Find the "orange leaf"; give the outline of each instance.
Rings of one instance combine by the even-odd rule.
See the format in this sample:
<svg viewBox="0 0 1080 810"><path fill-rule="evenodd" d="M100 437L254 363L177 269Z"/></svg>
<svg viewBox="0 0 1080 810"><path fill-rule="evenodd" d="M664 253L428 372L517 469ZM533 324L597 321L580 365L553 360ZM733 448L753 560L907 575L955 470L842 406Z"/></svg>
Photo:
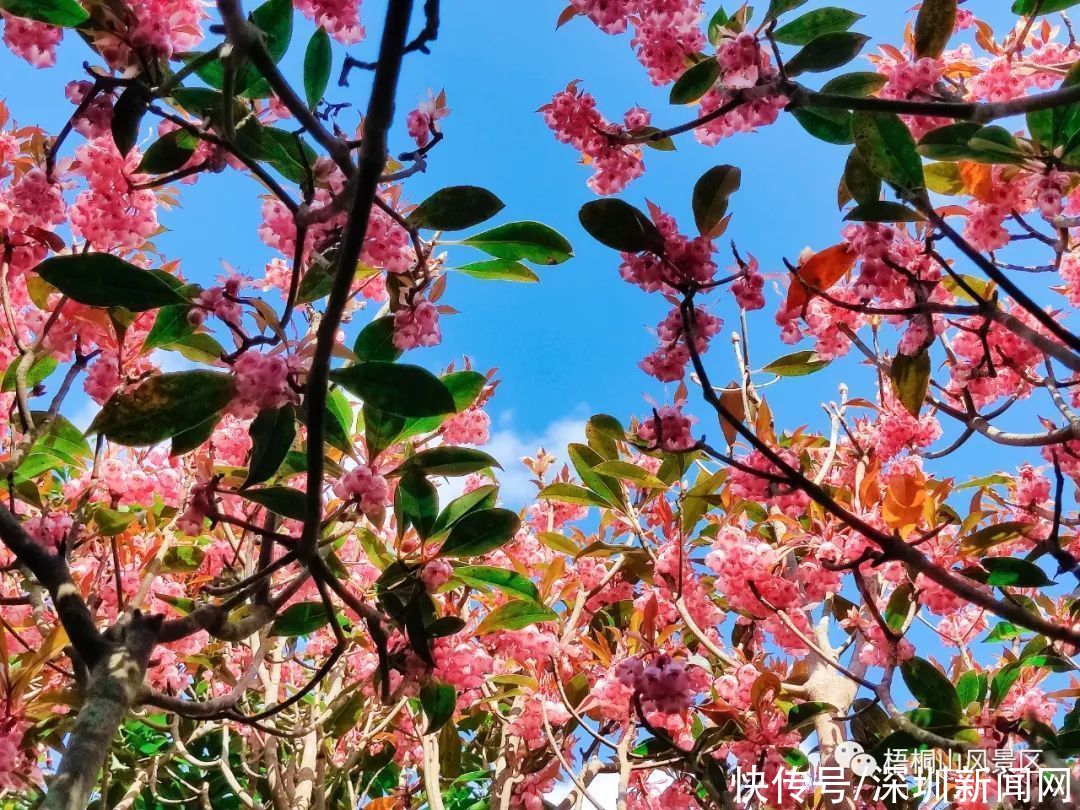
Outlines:
<svg viewBox="0 0 1080 810"><path fill-rule="evenodd" d="M985 202L992 202L993 190L992 169L991 165L965 161L961 161L958 165L965 190L978 199Z"/></svg>
<svg viewBox="0 0 1080 810"><path fill-rule="evenodd" d="M920 475L901 475L894 478L889 484L882 506L882 516L886 524L891 528L903 531L917 525L924 512L924 507L927 497L924 478Z"/></svg>
<svg viewBox="0 0 1080 810"><path fill-rule="evenodd" d="M798 277L806 282L812 289L827 290L853 268L857 257L847 244L842 243L825 249L815 254L797 269ZM805 285L794 278L789 288L786 309L801 309L810 298L810 293Z"/></svg>

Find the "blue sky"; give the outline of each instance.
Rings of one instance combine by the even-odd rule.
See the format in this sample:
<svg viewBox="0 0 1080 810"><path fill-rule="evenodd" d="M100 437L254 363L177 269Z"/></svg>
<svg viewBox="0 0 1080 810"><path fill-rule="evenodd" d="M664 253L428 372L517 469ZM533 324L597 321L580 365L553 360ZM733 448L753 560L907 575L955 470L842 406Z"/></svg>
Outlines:
<svg viewBox="0 0 1080 810"><path fill-rule="evenodd" d="M440 186L468 183L488 187L507 204L495 222L537 218L561 230L573 243L577 257L563 265L543 270L541 285L482 282L455 275L444 300L462 313L443 320L444 345L413 353L413 360L435 368L468 353L481 368L498 367L502 381L491 411L501 431L497 443L508 463L540 441L565 444L580 420L598 411L624 418L647 411L646 395L667 402L675 387L658 385L635 367L656 343L649 330L667 313L665 302L619 280L617 255L587 238L576 220L579 207L594 197L585 184L590 170L578 164L575 151L553 140L536 109L574 78L597 97L604 114L615 119L635 103L651 108L660 127L692 118L694 109L669 106L666 88L651 87L624 37L609 37L580 17L556 32L555 21L564 4L556 0L508 3L489 0L460 0L448 6L432 55L409 57L403 78L399 118L431 89L445 89L454 114L444 122L447 139L432 154L429 173L407 182L407 198L417 202ZM620 196L640 206L648 198L677 216L685 231L693 227L688 198L696 178L713 165L729 162L742 168L743 184L733 203L734 218L728 234L743 251L756 254L767 274L783 278L782 257L794 258L806 245L820 249L836 242L841 224L835 203L837 182L848 150L812 139L787 115L777 125L706 148L684 135L675 153L647 153L647 173ZM209 281L224 260L243 271L257 274L271 253L257 238L259 186L234 172L183 187L183 208L160 215L170 232L155 241L167 254L181 258L187 275ZM69 33L56 69L39 71L5 53L0 58L6 98L16 120L58 130L73 108L63 97L64 82L79 74L88 50ZM818 402L835 399L838 382L845 378L856 391L869 375L845 361L815 375L786 382L768 394L780 425L825 424ZM867 15L855 28L881 41L895 42L910 16L907 3L860 0L846 4ZM772 316L779 297L769 288L767 308L750 316L752 359L757 368L791 349L778 342ZM738 321L729 294L723 293L714 308L726 326L708 358L719 385L737 374L727 336ZM350 51L360 58L374 58L382 3L365 3L368 40ZM310 25L300 20L284 68L297 79ZM364 104L366 77L358 76L352 88L333 89L330 98ZM982 1L975 10L998 23L1004 10ZM399 125L394 151L410 148ZM709 420L703 428L715 437L719 432ZM719 258L723 265L731 260L725 247ZM812 0L807 9L827 4Z"/></svg>

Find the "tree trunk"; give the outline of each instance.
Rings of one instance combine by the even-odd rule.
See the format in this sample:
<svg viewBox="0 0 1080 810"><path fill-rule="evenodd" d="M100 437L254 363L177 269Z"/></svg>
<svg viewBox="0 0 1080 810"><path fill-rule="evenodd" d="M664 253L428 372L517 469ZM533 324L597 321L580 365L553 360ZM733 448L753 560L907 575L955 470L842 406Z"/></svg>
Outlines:
<svg viewBox="0 0 1080 810"><path fill-rule="evenodd" d="M160 626L160 617L146 617L137 612L124 624L112 628L107 636L108 646L106 652L90 671L83 703L69 737L58 771L52 780L41 810L84 810L89 804L101 768L109 751L116 732L140 691L150 654L155 644L157 630Z"/></svg>

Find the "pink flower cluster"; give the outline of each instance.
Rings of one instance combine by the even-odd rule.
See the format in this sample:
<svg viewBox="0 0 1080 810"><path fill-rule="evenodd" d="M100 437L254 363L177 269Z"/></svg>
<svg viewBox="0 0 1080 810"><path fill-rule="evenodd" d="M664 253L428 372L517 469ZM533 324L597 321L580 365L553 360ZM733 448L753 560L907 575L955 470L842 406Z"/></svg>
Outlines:
<svg viewBox="0 0 1080 810"><path fill-rule="evenodd" d="M642 370L662 382L669 382L682 379L685 374L685 368L690 359L690 351L680 307L675 307L657 327L657 334L660 341L660 347L642 360L639 365ZM701 355L708 350L710 339L718 333L722 326L722 320L710 314L703 307L695 307L690 332L696 352Z"/></svg>
<svg viewBox="0 0 1080 810"><path fill-rule="evenodd" d="M657 408L652 416L644 418L637 429L637 437L651 447L656 447L671 452L679 452L691 449L696 443L691 431L691 418L683 414L679 406L668 405Z"/></svg>
<svg viewBox="0 0 1080 810"><path fill-rule="evenodd" d="M266 408L279 408L298 399L296 392L290 387L289 376L292 370L289 361L282 355L262 354L254 350L248 350L239 356L233 364L233 370L237 395L233 408L236 412L253 415L259 410Z"/></svg>
<svg viewBox="0 0 1080 810"><path fill-rule="evenodd" d="M688 709L693 701L692 683L685 664L666 654L660 654L647 666L639 657L631 657L623 660L616 667L615 674L619 681L639 695L642 701L652 703L656 710L664 714L678 714Z"/></svg>
<svg viewBox="0 0 1080 810"><path fill-rule="evenodd" d="M139 149L133 149L126 158L120 155L111 137L106 135L81 145L76 151L76 161L72 170L85 178L88 188L79 193L69 212L72 231L101 251L118 250L128 251L138 249L158 228L154 191L134 189L129 177L141 160Z"/></svg>
<svg viewBox="0 0 1080 810"><path fill-rule="evenodd" d="M760 272L758 261L750 255L741 275L732 283L731 290L739 307L745 311L754 311L764 308L765 300L763 292L764 284L764 278Z"/></svg>
<svg viewBox="0 0 1080 810"><path fill-rule="evenodd" d="M386 478L365 465L359 465L334 483L333 488L335 495L344 500L352 500L357 502L361 512L370 517L381 513L385 508L388 498L389 488Z"/></svg>
<svg viewBox="0 0 1080 810"><path fill-rule="evenodd" d="M395 347L401 350L407 350L420 347L430 347L438 345L441 341L441 334L438 309L433 302L422 300L398 310L394 315L394 325L393 342Z"/></svg>
<svg viewBox="0 0 1080 810"><path fill-rule="evenodd" d="M461 413L453 416L443 424L441 430L443 442L450 445L482 445L488 443L491 420L486 412L476 407L470 407Z"/></svg>
<svg viewBox="0 0 1080 810"><path fill-rule="evenodd" d="M810 503L809 496L804 492L774 478L786 476L759 451L755 450L746 456L740 459L741 465L761 472L760 475L734 467L730 470L729 489L734 496L774 507L790 517L799 517ZM799 466L799 459L789 450L779 450L778 455L789 465L797 470Z"/></svg>
<svg viewBox="0 0 1080 810"><path fill-rule="evenodd" d="M641 147L622 141L627 133L649 124L649 114L637 107L625 113L623 128L607 122L597 110L594 97L576 88L575 82L555 95L551 102L541 108L547 126L554 131L556 139L575 148L594 166L595 172L587 184L598 194L607 195L619 192L644 172Z"/></svg>
<svg viewBox="0 0 1080 810"><path fill-rule="evenodd" d="M329 34L343 44L354 44L364 39L366 32L360 20L360 12L361 0L293 0L294 6L309 19L325 29Z"/></svg>
<svg viewBox="0 0 1080 810"><path fill-rule="evenodd" d="M16 16L0 11L0 17L4 22L4 42L13 53L38 68L52 67L56 61L56 47L63 38L63 29Z"/></svg>
<svg viewBox="0 0 1080 810"><path fill-rule="evenodd" d="M101 33L96 36L95 44L114 68L122 69L140 60L171 59L177 54L194 50L203 41L202 22L208 16L202 3L197 0L132 0L125 5L127 30Z"/></svg>
<svg viewBox="0 0 1080 810"><path fill-rule="evenodd" d="M664 239L664 260L651 253L623 253L619 273L624 280L638 286L646 292L671 292L674 288L695 285L708 285L713 279L718 267L713 260L714 246L711 241L701 236L691 238L679 232L677 223L673 217L650 205L650 215Z"/></svg>

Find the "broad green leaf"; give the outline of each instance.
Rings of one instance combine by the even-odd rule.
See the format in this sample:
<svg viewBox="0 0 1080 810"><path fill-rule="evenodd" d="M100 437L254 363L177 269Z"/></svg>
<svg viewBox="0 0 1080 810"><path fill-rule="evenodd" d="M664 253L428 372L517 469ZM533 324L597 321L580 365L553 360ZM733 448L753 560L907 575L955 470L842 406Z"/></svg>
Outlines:
<svg viewBox="0 0 1080 810"><path fill-rule="evenodd" d="M296 435L296 414L294 406L288 404L278 409L267 408L260 411L249 427L249 432L252 442L248 473L242 486L247 487L266 481L276 473L283 463L291 447Z"/></svg>
<svg viewBox="0 0 1080 810"><path fill-rule="evenodd" d="M325 30L320 27L311 38L305 52L303 79L306 98L309 108L314 110L322 99L329 81L332 65L332 50L329 36Z"/></svg>
<svg viewBox="0 0 1080 810"><path fill-rule="evenodd" d="M922 214L900 203L889 201L879 200L858 205L845 216L845 221L880 222L919 222L925 219Z"/></svg>
<svg viewBox="0 0 1080 810"><path fill-rule="evenodd" d="M1001 641L1010 641L1023 635L1024 630L1008 622L999 622L983 640L983 643L989 643Z"/></svg>
<svg viewBox="0 0 1080 810"><path fill-rule="evenodd" d="M808 375L827 367L831 361L820 359L814 351L805 350L783 356L766 365L761 371L784 377L795 377Z"/></svg>
<svg viewBox="0 0 1080 810"><path fill-rule="evenodd" d="M856 112L853 117L853 132L856 145L867 166L881 178L905 189L918 189L924 186L921 162L914 139L904 122L897 115Z"/></svg>
<svg viewBox="0 0 1080 810"><path fill-rule="evenodd" d="M200 370L159 374L148 378L135 387L116 393L108 400L87 431L91 434L99 433L115 443L128 446L147 446L156 444L202 424L213 417L229 403L234 393L232 377L222 373Z"/></svg>
<svg viewBox="0 0 1080 810"><path fill-rule="evenodd" d="M1039 588L1055 584L1047 576L1043 570L1033 563L1023 559L1010 557L988 557L981 560L981 564L990 574L986 584L995 587Z"/></svg>
<svg viewBox="0 0 1080 810"><path fill-rule="evenodd" d="M672 85L669 97L670 104L682 105L694 103L707 93L716 83L720 75L720 69L715 57L708 57L687 69Z"/></svg>
<svg viewBox="0 0 1080 810"><path fill-rule="evenodd" d="M364 405L362 411L365 434L365 442L370 459L374 459L395 442L401 435L407 422L404 417L386 413L368 405Z"/></svg>
<svg viewBox="0 0 1080 810"><path fill-rule="evenodd" d="M872 172L857 149L853 149L850 153L845 166L844 183L851 197L860 205L872 204L878 201L880 197L882 184L881 179Z"/></svg>
<svg viewBox="0 0 1080 810"><path fill-rule="evenodd" d="M456 707L457 693L453 685L435 680L431 680L420 689L419 696L420 703L428 720L427 726L424 735L432 734L438 731L452 718Z"/></svg>
<svg viewBox="0 0 1080 810"><path fill-rule="evenodd" d="M785 13L806 4L807 0L771 0L765 16L765 20L773 20Z"/></svg>
<svg viewBox="0 0 1080 810"><path fill-rule="evenodd" d="M312 602L293 603L278 615L271 626L270 634L279 637L290 637L310 635L325 626L330 621L330 617L323 602Z"/></svg>
<svg viewBox="0 0 1080 810"><path fill-rule="evenodd" d="M974 153L968 144L973 136L982 129L980 125L968 122L958 122L932 130L922 137L918 145L917 150L920 154L931 159L947 161L973 159Z"/></svg>
<svg viewBox="0 0 1080 810"><path fill-rule="evenodd" d="M514 571L487 566L462 566L454 569L454 576L474 587L483 588L489 586L494 586L511 597L539 602L540 596L535 584L524 576Z"/></svg>
<svg viewBox="0 0 1080 810"><path fill-rule="evenodd" d="M89 20L89 14L81 5L73 0L0 0L0 9L13 16L28 19L58 27L69 28L77 26Z"/></svg>
<svg viewBox="0 0 1080 810"><path fill-rule="evenodd" d="M57 360L51 356L47 355L36 360L28 367L25 379L25 385L28 392L47 378L59 365ZM17 371L23 359L17 354L13 359L3 375L2 383L0 383L0 391L7 392L16 391L16 383Z"/></svg>
<svg viewBox="0 0 1080 810"><path fill-rule="evenodd" d="M1033 524L1019 521L1005 521L988 526L974 532L963 539L961 543L961 551L966 554L976 554L984 552L993 547L1022 537L1027 537L1034 528Z"/></svg>
<svg viewBox="0 0 1080 810"><path fill-rule="evenodd" d="M136 521L138 516L132 512L124 512L100 506L94 510L94 522L99 533L106 537L113 537L120 534Z"/></svg>
<svg viewBox="0 0 1080 810"><path fill-rule="evenodd" d="M391 314L376 319L367 324L361 331L354 342L353 351L359 361L365 362L369 361L392 362L402 355L402 351L394 346L393 340L394 330L394 318Z"/></svg>
<svg viewBox="0 0 1080 810"><path fill-rule="evenodd" d="M555 483L547 486L536 495L539 500L552 500L560 502L605 508L610 508L611 504L607 502L598 495L583 487L567 483Z"/></svg>
<svg viewBox="0 0 1080 810"><path fill-rule="evenodd" d="M701 235L707 238L713 238L726 215L731 195L737 191L741 184L741 173L738 168L728 165L722 165L711 168L702 175L694 186L692 198L692 207L696 224Z"/></svg>
<svg viewBox="0 0 1080 810"><path fill-rule="evenodd" d="M1014 14L1026 15L1034 13L1037 9L1040 15L1044 15L1064 10L1072 7L1080 3L1080 0L1044 0L1040 4L1039 0L1015 0L1011 9Z"/></svg>
<svg viewBox="0 0 1080 810"><path fill-rule="evenodd" d="M514 261L521 260L543 265L552 265L562 263L571 258L573 254L571 245L560 233L541 223L529 221L507 223L463 240L463 244L469 245L497 258Z"/></svg>
<svg viewBox="0 0 1080 810"><path fill-rule="evenodd" d="M536 623L558 620L558 615L548 608L533 601L519 601L515 600L504 604L486 616L482 621L476 631L477 636L483 635L501 630L517 630Z"/></svg>
<svg viewBox="0 0 1080 810"><path fill-rule="evenodd" d="M587 203L580 209L579 218L582 225L591 236L602 244L618 251L636 253L647 251L660 252L664 249L664 239L653 222L640 211L626 202L616 199L603 199Z"/></svg>
<svg viewBox="0 0 1080 810"><path fill-rule="evenodd" d="M262 125L253 117L249 117L236 131L235 143L248 156L266 163L284 177L292 182L301 183L305 181L317 158L316 154L303 140L292 133L284 130Z"/></svg>
<svg viewBox="0 0 1080 810"><path fill-rule="evenodd" d="M786 63L786 71L791 77L806 72L823 72L843 66L856 57L869 39L868 36L851 32L841 31L821 35L812 40Z"/></svg>
<svg viewBox="0 0 1080 810"><path fill-rule="evenodd" d="M640 466L623 460L608 460L593 467L593 472L603 476L630 482L639 488L648 489L665 489L668 485Z"/></svg>
<svg viewBox="0 0 1080 810"><path fill-rule="evenodd" d="M925 350L916 355L899 354L894 358L889 370L889 375L898 399L912 416L918 417L928 390L931 368L929 353Z"/></svg>
<svg viewBox="0 0 1080 810"><path fill-rule="evenodd" d="M120 154L126 157L134 147L138 139L138 133L143 118L148 108L148 97L143 88L137 85L130 85L123 90L113 106L112 116L110 120L110 127L113 140Z"/></svg>
<svg viewBox="0 0 1080 810"><path fill-rule="evenodd" d="M65 295L79 303L95 307L121 307L132 312L140 312L172 304L187 303L180 294L156 275L109 254L101 253L84 253L75 255L55 256L40 263L35 269L38 275Z"/></svg>
<svg viewBox="0 0 1080 810"><path fill-rule="evenodd" d="M497 500L498 487L493 485L483 485L451 501L443 510L438 517L433 528L433 533L439 533L450 527L464 516L476 510L494 507Z"/></svg>
<svg viewBox="0 0 1080 810"><path fill-rule="evenodd" d="M919 57L937 58L941 55L953 33L957 15L957 0L923 0L915 23L914 36L915 55Z"/></svg>
<svg viewBox="0 0 1080 810"><path fill-rule="evenodd" d="M416 528L418 535L425 540L430 536L438 513L438 495L435 487L419 469L412 469L402 476L395 491L394 502L394 512L398 522L398 529L402 534L410 525Z"/></svg>
<svg viewBox="0 0 1080 810"><path fill-rule="evenodd" d="M808 133L825 142L837 145L847 145L853 143L852 126L852 113L846 110L804 107L794 109L791 113L796 120Z"/></svg>
<svg viewBox="0 0 1080 810"><path fill-rule="evenodd" d="M142 349L144 353L155 348L165 347L194 334L196 329L189 320L191 305L168 305L160 308L157 314L153 325L143 342Z"/></svg>
<svg viewBox="0 0 1080 810"><path fill-rule="evenodd" d="M439 190L427 198L408 215L407 220L413 227L447 231L458 230L473 226L485 221L496 215L504 206L503 202L493 194L485 189L473 186L454 186Z"/></svg>
<svg viewBox="0 0 1080 810"><path fill-rule="evenodd" d="M402 474L408 470L421 469L429 475L440 476L461 476L493 467L501 469L499 463L487 453L471 448L443 446L424 450L410 457L391 474Z"/></svg>
<svg viewBox="0 0 1080 810"><path fill-rule="evenodd" d="M220 413L215 413L201 423L184 430L172 437L170 449L170 456L179 456L187 453L199 447L209 440L220 419Z"/></svg>
<svg viewBox="0 0 1080 810"><path fill-rule="evenodd" d="M922 706L939 711L953 718L959 718L963 712L956 689L948 678L936 666L921 658L913 657L901 664L901 672L904 682L911 693Z"/></svg>
<svg viewBox="0 0 1080 810"><path fill-rule="evenodd" d="M484 261L471 263L458 268L459 272L480 280L503 280L519 282L538 282L539 278L531 269L516 261L500 259Z"/></svg>
<svg viewBox="0 0 1080 810"><path fill-rule="evenodd" d="M178 129L167 133L152 144L144 154L138 168L138 172L157 175L169 174L180 169L190 160L198 144L198 139L184 129Z"/></svg>
<svg viewBox="0 0 1080 810"><path fill-rule="evenodd" d="M330 372L330 378L369 405L382 411L404 417L424 417L455 413L455 405L452 394L440 379L421 367L374 361L360 363Z"/></svg>
<svg viewBox="0 0 1080 810"><path fill-rule="evenodd" d="M966 708L972 703L980 703L985 699L988 686L986 674L969 670L960 677L956 685L958 697L962 707Z"/></svg>
<svg viewBox="0 0 1080 810"><path fill-rule="evenodd" d="M202 565L206 552L202 549L194 545L172 546L166 553L162 561L161 572L166 573L184 572L189 573L195 571Z"/></svg>
<svg viewBox="0 0 1080 810"><path fill-rule="evenodd" d="M895 633L899 633L903 630L911 608L914 595L914 590L910 583L905 582L894 589L887 603L884 617L889 628Z"/></svg>
<svg viewBox="0 0 1080 810"><path fill-rule="evenodd" d="M272 486L263 488L242 490L236 494L246 499L263 506L275 514L296 520L303 520L306 515L306 498L305 493L289 487L281 486Z"/></svg>
<svg viewBox="0 0 1080 810"><path fill-rule="evenodd" d="M965 185L957 163L949 162L938 162L924 165L924 177L928 188L936 193L946 195L957 195L964 192Z"/></svg>
<svg viewBox="0 0 1080 810"><path fill-rule="evenodd" d="M865 16L845 9L833 7L826 7L808 12L786 24L777 28L773 33L774 39L778 42L790 45L803 46L825 34L846 32L853 24Z"/></svg>
<svg viewBox="0 0 1080 810"><path fill-rule="evenodd" d="M827 94L844 96L863 97L870 95L883 87L887 81L887 76L874 72L852 72L834 77L824 84L820 92Z"/></svg>
<svg viewBox="0 0 1080 810"><path fill-rule="evenodd" d="M491 508L471 512L462 517L451 527L449 535L439 550L439 556L464 557L481 556L504 545L512 539L520 527L521 521L517 514L508 510L499 508Z"/></svg>

